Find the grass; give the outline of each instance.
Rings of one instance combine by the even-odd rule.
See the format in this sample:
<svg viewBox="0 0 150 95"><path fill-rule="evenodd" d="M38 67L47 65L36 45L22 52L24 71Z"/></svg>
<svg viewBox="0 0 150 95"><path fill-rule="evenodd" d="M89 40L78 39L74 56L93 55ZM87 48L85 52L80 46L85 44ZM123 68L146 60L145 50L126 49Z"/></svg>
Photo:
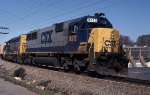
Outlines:
<svg viewBox="0 0 150 95"><path fill-rule="evenodd" d="M38 89L34 86L30 84L30 85L20 81L15 80L13 77L9 76L0 76L1 79L2 77L5 81L9 81L17 85L23 86L24 87L33 92L37 93L39 95L55 95L53 94L52 93L52 92L45 90Z"/></svg>

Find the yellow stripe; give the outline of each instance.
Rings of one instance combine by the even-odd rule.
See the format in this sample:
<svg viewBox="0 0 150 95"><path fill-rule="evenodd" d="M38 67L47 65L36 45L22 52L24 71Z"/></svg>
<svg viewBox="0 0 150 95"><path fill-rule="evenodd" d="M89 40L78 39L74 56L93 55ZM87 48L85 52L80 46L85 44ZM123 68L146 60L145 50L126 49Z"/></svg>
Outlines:
<svg viewBox="0 0 150 95"><path fill-rule="evenodd" d="M87 44L87 42L80 42L80 45L85 44Z"/></svg>

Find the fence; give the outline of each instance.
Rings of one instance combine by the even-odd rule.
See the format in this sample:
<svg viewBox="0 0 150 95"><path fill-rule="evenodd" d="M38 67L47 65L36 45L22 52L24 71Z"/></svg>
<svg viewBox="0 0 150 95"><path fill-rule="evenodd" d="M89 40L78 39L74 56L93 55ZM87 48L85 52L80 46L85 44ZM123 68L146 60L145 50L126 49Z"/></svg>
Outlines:
<svg viewBox="0 0 150 95"><path fill-rule="evenodd" d="M126 51L129 51L130 52L134 59L135 60L140 60L140 55L142 55L143 56L145 61L148 62L150 61L150 47L141 46L129 47L131 46L126 46L122 48Z"/></svg>

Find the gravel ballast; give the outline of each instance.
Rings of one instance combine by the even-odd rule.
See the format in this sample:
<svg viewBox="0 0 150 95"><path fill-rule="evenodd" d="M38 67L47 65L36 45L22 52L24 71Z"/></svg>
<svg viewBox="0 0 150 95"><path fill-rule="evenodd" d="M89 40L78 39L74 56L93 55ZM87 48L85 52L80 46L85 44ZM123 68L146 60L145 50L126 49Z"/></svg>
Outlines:
<svg viewBox="0 0 150 95"><path fill-rule="evenodd" d="M67 72L53 70L35 67L24 65L20 65L16 63L5 61L0 59L0 66L1 64L0 74L7 73L3 71L2 68L5 68L7 72L9 75L13 75L14 71L21 67L25 69L25 72L26 74L22 81L23 82L29 84L35 85L35 87L45 90L47 90L57 95L150 95L150 87L127 83L120 82L103 79L90 77L88 76L80 75L73 73L65 73Z"/></svg>

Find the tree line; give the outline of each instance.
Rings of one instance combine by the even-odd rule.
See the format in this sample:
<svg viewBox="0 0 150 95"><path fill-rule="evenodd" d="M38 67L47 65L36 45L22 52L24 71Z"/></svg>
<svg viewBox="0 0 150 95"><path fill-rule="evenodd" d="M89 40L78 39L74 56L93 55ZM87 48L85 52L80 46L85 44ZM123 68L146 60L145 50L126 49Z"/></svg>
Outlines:
<svg viewBox="0 0 150 95"><path fill-rule="evenodd" d="M139 36L135 42L132 40L131 39L129 36L120 35L120 45L135 46L133 45L142 46L150 46L150 35L143 35Z"/></svg>

